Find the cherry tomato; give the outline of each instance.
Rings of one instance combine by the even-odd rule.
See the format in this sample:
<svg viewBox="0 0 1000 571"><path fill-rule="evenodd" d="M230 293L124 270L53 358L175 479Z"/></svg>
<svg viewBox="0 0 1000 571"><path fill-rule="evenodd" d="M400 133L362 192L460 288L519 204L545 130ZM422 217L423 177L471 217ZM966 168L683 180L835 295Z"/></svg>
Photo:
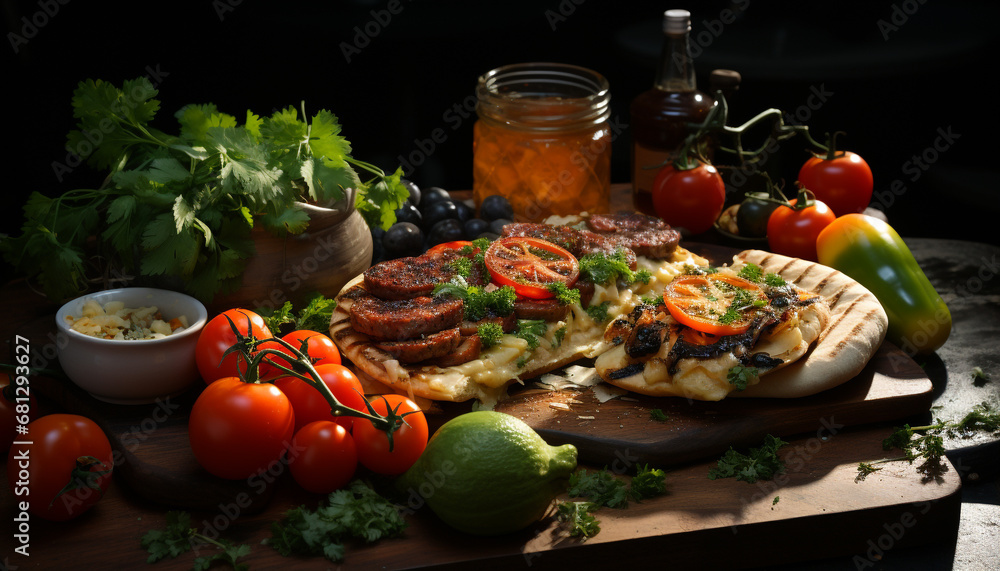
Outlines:
<svg viewBox="0 0 1000 571"><path fill-rule="evenodd" d="M188 425L191 449L200 465L213 475L227 479L245 479L267 469L273 463L278 461L293 437L295 421L292 405L282 391L270 383L246 383L236 377L227 377L213 382L204 389L192 407Z"/></svg>
<svg viewBox="0 0 1000 571"><path fill-rule="evenodd" d="M579 275L579 262L570 252L559 246L550 242L536 238L511 236L498 239L491 243L485 255L485 263L493 281L500 285L511 285L517 294L523 297L535 299L546 299L556 296L547 286L554 283L563 283L570 287L575 283Z"/></svg>
<svg viewBox="0 0 1000 571"><path fill-rule="evenodd" d="M317 388L295 377L287 376L276 379L274 383L289 399L295 412L295 428L296 432L309 423L322 420L333 421L349 430L353 428L355 417L347 416L334 417L331 413L331 406ZM333 363L314 366L317 372L340 403L352 409L367 412L361 383L351 370L342 365Z"/></svg>
<svg viewBox="0 0 1000 571"><path fill-rule="evenodd" d="M692 234L700 234L712 228L722 211L725 200L725 185L723 179L714 166L701 162L694 169L678 170L672 165L665 166L656 175L652 189L652 201L657 215L672 226L686 229Z"/></svg>
<svg viewBox="0 0 1000 571"><path fill-rule="evenodd" d="M28 424L28 433L12 445L8 454L7 473L12 496L18 500L29 502L29 513L53 521L65 521L81 515L97 503L111 484L113 467L112 451L109 440L96 423L86 417L70 414L50 414L39 418Z"/></svg>
<svg viewBox="0 0 1000 571"><path fill-rule="evenodd" d="M463 240L459 240L457 241L451 241L438 244L428 249L426 253L430 255L444 252L450 250L460 250L466 247L470 248L471 253L475 254L479 250L474 247L471 241Z"/></svg>
<svg viewBox="0 0 1000 571"><path fill-rule="evenodd" d="M321 364L339 364L343 361L339 350L329 336L315 331L307 330L296 330L284 335L281 339L287 342L301 352L304 341L308 344L306 352L314 366ZM280 357L272 356L265 357L260 366L260 377L265 379L285 374L281 370L274 367L272 362L291 369L292 353L279 343L275 341L269 341L258 346L258 350L272 348L289 355L290 359L284 359Z"/></svg>
<svg viewBox="0 0 1000 571"><path fill-rule="evenodd" d="M745 332L749 327L757 310L767 305L769 301L767 295L759 285L739 277L716 274L708 274L701 276L683 276L673 279L664 291L663 300L670 314L680 323L699 331L713 335L735 335Z"/></svg>
<svg viewBox="0 0 1000 571"><path fill-rule="evenodd" d="M817 262L816 240L820 232L837 217L823 201L815 200L812 204L801 209L795 209L782 205L775 209L768 220L767 231L768 242L771 252ZM791 199L790 204L795 205L798 199Z"/></svg>
<svg viewBox="0 0 1000 571"><path fill-rule="evenodd" d="M30 392L30 386L11 383L8 373L0 373L0 443L3 447L4 454L9 450L12 442L18 438L17 427L26 425L36 417L37 405L34 397Z"/></svg>
<svg viewBox="0 0 1000 571"><path fill-rule="evenodd" d="M869 205L873 190L873 174L868 164L857 154L850 152L837 152L835 158L829 159L818 155L807 160L801 168L798 177L798 182L813 193L817 199L825 203L838 217L850 213L861 213Z"/></svg>
<svg viewBox="0 0 1000 571"><path fill-rule="evenodd" d="M404 396L396 394L387 394L373 396L369 401L378 414L385 415L390 407L401 415L407 412L413 412L405 416L405 423L393 433L392 450L390 451L390 442L385 432L378 429L367 419L359 419L355 422L353 434L360 464L376 473L386 475L398 475L410 468L423 452L426 447L428 438L428 427L424 414L414 402Z"/></svg>
<svg viewBox="0 0 1000 571"><path fill-rule="evenodd" d="M292 476L301 487L310 492L322 494L327 494L343 487L351 481L356 470L358 462L356 446L351 436L344 427L334 422L326 421L317 421L308 424L296 432L292 440L289 456L289 465Z"/></svg>
<svg viewBox="0 0 1000 571"><path fill-rule="evenodd" d="M244 309L230 309L216 316L205 325L199 336L196 346L196 360L199 371L206 383L210 383L218 379L237 376L246 373L247 365L242 356L237 353L232 353L223 358L224 353L236 343L236 336L227 318L231 319L240 333L245 336L249 335L256 339L264 339L272 336L263 319L257 313Z"/></svg>

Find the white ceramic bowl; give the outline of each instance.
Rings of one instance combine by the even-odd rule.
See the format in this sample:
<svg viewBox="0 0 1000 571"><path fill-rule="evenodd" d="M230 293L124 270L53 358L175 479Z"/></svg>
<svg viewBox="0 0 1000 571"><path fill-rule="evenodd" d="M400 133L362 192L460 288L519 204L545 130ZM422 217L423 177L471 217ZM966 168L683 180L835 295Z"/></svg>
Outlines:
<svg viewBox="0 0 1000 571"><path fill-rule="evenodd" d="M195 358L195 350L198 337L207 320L207 311L204 305L195 298L174 291L150 288L134 287L102 291L80 297L63 305L56 313L58 358L63 370L72 381L96 398L108 402L122 404L141 404L154 402L158 399L179 394L189 387L199 376ZM94 337L71 330L67 316L81 317L83 304L91 298L102 306L111 301L122 301L127 308L156 306L166 320L186 315L189 325L187 329L160 339L134 340L111 340Z"/></svg>

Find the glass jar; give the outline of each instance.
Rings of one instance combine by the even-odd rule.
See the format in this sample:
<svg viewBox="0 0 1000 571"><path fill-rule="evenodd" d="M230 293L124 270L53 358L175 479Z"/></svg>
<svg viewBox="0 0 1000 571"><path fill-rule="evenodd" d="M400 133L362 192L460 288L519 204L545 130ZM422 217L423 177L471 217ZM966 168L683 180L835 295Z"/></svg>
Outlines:
<svg viewBox="0 0 1000 571"><path fill-rule="evenodd" d="M610 114L610 93L607 80L599 74L586 68L556 63L523 63L497 68L480 77L477 86L477 121L474 126L473 153L473 197L477 206L488 196L496 194L506 197L513 206L515 219L519 221L540 221L552 214L560 215L608 212L610 200L610 173L611 133L608 121Z"/></svg>

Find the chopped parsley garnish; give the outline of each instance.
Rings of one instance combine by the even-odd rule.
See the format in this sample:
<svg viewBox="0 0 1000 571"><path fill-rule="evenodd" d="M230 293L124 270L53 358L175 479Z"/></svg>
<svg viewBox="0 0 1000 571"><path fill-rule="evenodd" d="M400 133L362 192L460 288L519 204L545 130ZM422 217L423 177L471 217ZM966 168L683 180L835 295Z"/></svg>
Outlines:
<svg viewBox="0 0 1000 571"><path fill-rule="evenodd" d="M657 408L650 410L650 418L655 421L666 422L670 418L665 414L662 409Z"/></svg>
<svg viewBox="0 0 1000 571"><path fill-rule="evenodd" d="M787 282L779 275L775 273L766 273L764 280L764 284L768 286L775 287L781 287L787 285Z"/></svg>
<svg viewBox="0 0 1000 571"><path fill-rule="evenodd" d="M477 328L477 333L482 343L483 348L487 349L494 346L499 343L504 333L501 325L493 322L480 324Z"/></svg>
<svg viewBox="0 0 1000 571"><path fill-rule="evenodd" d="M370 486L356 480L348 488L335 491L329 495L325 504L321 504L315 510L299 507L288 510L282 521L273 523L270 545L283 556L302 555L323 555L332 562L343 561L345 549L343 544L349 540L362 540L367 543L373 543L384 537L398 536L407 525L395 505L375 492Z"/></svg>
<svg viewBox="0 0 1000 571"><path fill-rule="evenodd" d="M569 502L563 501L558 503L557 510L557 516L560 521L569 523L569 535L573 537L581 537L585 540L596 535L600 532L600 527L599 522L592 513L600 506L591 502Z"/></svg>
<svg viewBox="0 0 1000 571"><path fill-rule="evenodd" d="M579 259L580 277L595 284L604 285L616 280L629 284L636 282L648 283L653 275L647 270L633 271L629 266L626 254L621 250L617 250L614 254L610 255L599 253L588 254Z"/></svg>
<svg viewBox="0 0 1000 571"><path fill-rule="evenodd" d="M890 436L883 440L882 446L884 450L898 449L902 451L902 457L884 459L868 463L860 462L857 468L858 472L855 481L859 482L864 480L866 476L881 469L875 465L895 461L904 460L912 464L916 460L923 458L924 462L919 469L930 477L943 469L939 459L946 454L943 436L967 436L977 432L994 433L1000 431L1000 410L989 403L984 402L977 405L957 422L939 421L932 425L912 427L907 424L894 429Z"/></svg>
<svg viewBox="0 0 1000 571"><path fill-rule="evenodd" d="M567 326L563 325L553 333L553 341L552 345L554 348L561 346L567 332Z"/></svg>
<svg viewBox="0 0 1000 571"><path fill-rule="evenodd" d="M534 350L540 345L539 337L544 336L547 330L547 323L543 320L518 320L517 330L514 335L528 342L529 350Z"/></svg>
<svg viewBox="0 0 1000 571"><path fill-rule="evenodd" d="M250 554L251 550L250 546L243 544L237 546L224 539L213 539L201 533L191 525L190 513L180 511L168 511L166 515L167 528L160 530L150 530L141 538L141 544L149 553L146 563L154 563L167 558L175 558L189 551L195 546L212 545L222 551L209 556L199 556L194 561L194 569L208 569L217 562L223 562L237 571L246 571L250 566L245 563L238 563L237 560Z"/></svg>
<svg viewBox="0 0 1000 571"><path fill-rule="evenodd" d="M757 379L760 371L755 367L747 367L740 365L736 365L729 370L727 374L727 379L730 384L734 386L735 390L740 391L745 390L753 380Z"/></svg>
<svg viewBox="0 0 1000 571"><path fill-rule="evenodd" d="M611 302L606 301L596 305L592 305L585 309L587 313L594 321L603 322L609 318L608 311Z"/></svg>
<svg viewBox="0 0 1000 571"><path fill-rule="evenodd" d="M449 282L435 286L432 295L448 295L464 300L464 316L471 321L478 321L490 315L505 316L513 312L516 294L512 286L505 286L489 291L477 286L468 285L464 278L456 276Z"/></svg>
<svg viewBox="0 0 1000 571"><path fill-rule="evenodd" d="M751 262L747 262L741 269L738 274L739 277L755 283L762 283L768 286L775 287L780 287L786 285L785 280L775 273L765 273L760 266Z"/></svg>
<svg viewBox="0 0 1000 571"><path fill-rule="evenodd" d="M716 468L710 469L708 477L713 480L721 478L733 477L737 480L752 483L762 480L769 480L776 474L783 470L785 466L783 461L777 455L778 450L787 443L778 438L768 434L760 448L750 448L746 454L737 451L731 447L718 462Z"/></svg>
<svg viewBox="0 0 1000 571"><path fill-rule="evenodd" d="M563 282L552 282L546 285L547 290L555 295L555 299L562 305L570 305L579 303L581 298L579 290L568 286Z"/></svg>

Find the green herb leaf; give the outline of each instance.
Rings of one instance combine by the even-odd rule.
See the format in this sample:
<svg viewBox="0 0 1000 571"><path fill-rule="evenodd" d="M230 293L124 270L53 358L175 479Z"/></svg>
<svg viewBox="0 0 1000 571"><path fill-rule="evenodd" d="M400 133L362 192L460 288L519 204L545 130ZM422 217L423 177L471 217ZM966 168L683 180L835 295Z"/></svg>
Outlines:
<svg viewBox="0 0 1000 571"><path fill-rule="evenodd" d="M593 513L599 506L591 502L559 502L557 506L557 517L560 521L569 523L569 535L573 537L581 537L585 540L595 536L600 532L600 525Z"/></svg>
<svg viewBox="0 0 1000 571"><path fill-rule="evenodd" d="M740 365L736 365L729 370L727 374L727 381L738 391L743 391L755 381L759 378L759 369L755 367L748 367Z"/></svg>
<svg viewBox="0 0 1000 571"><path fill-rule="evenodd" d="M568 493L569 497L587 497L593 504L614 508L623 508L627 507L629 496L628 487L624 480L616 478L608 470L588 472L584 469L580 469L570 475Z"/></svg>
<svg viewBox="0 0 1000 571"><path fill-rule="evenodd" d="M320 505L314 510L301 507L290 509L281 521L272 523L272 537L270 543L282 556L303 555L323 555L335 563L343 560L344 554L343 542L352 539L359 539L371 544L383 538L399 535L407 525L393 504L379 495L370 487L359 481L354 481L348 489L339 490L330 494L325 505Z"/></svg>
<svg viewBox="0 0 1000 571"><path fill-rule="evenodd" d="M638 468L636 475L631 479L628 489L628 495L629 499L636 502L662 495L666 492L665 473L662 469L650 468L648 464Z"/></svg>
<svg viewBox="0 0 1000 571"><path fill-rule="evenodd" d="M750 448L746 454L738 452L731 447L718 462L716 468L712 468L709 472L709 479L734 477L739 481L754 483L759 480L769 480L777 473L784 469L784 462L777 456L777 451L787 443L771 435L767 435L762 446L755 448Z"/></svg>

